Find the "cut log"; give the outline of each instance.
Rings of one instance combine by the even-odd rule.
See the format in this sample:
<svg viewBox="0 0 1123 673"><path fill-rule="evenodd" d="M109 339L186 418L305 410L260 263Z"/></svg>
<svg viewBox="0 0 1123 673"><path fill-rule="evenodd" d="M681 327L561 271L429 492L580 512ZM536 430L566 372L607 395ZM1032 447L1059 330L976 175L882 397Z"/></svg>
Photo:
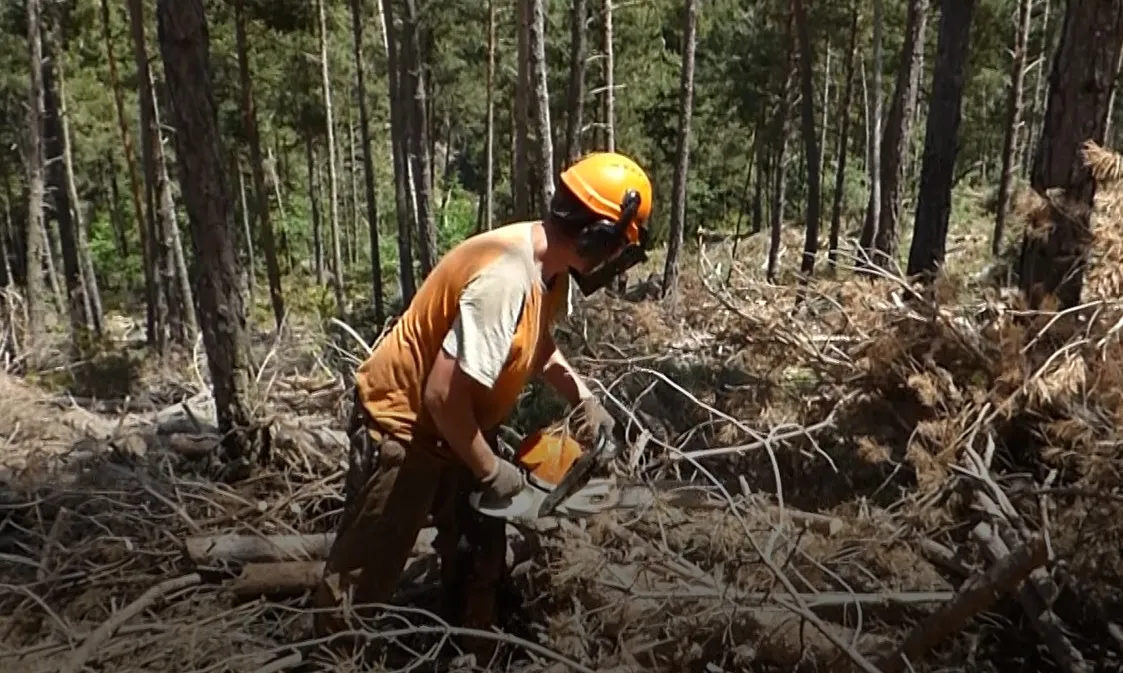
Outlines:
<svg viewBox="0 0 1123 673"><path fill-rule="evenodd" d="M322 560L326 558L335 537L334 533L300 534L261 536L242 534L190 537L186 541L187 552L192 561L198 564L221 562L251 563L293 561Z"/></svg>
<svg viewBox="0 0 1123 673"><path fill-rule="evenodd" d="M244 567L240 576L236 578L230 587L233 594L240 599L250 599L261 597L277 598L296 596L315 588L323 573L324 561L294 561L278 563L249 563Z"/></svg>
<svg viewBox="0 0 1123 673"><path fill-rule="evenodd" d="M989 608L1002 594L1015 592L1032 570L1043 565L1047 559L1045 542L1041 536L1035 536L1011 553L998 560L986 571L975 575L964 583L954 599L935 612L913 629L897 651L878 665L883 673L899 673L912 667L922 655L948 636L959 631L977 614ZM986 524L979 524L973 533L980 539L991 537L992 533Z"/></svg>
<svg viewBox="0 0 1123 673"><path fill-rule="evenodd" d="M227 534L194 536L186 539L185 546L189 557L197 564L224 562L273 565L301 561L322 561L326 558L336 536L335 532L311 534L285 534L265 536L233 533ZM412 554L422 554L431 552L436 533L435 527L428 527L421 530L412 550Z"/></svg>

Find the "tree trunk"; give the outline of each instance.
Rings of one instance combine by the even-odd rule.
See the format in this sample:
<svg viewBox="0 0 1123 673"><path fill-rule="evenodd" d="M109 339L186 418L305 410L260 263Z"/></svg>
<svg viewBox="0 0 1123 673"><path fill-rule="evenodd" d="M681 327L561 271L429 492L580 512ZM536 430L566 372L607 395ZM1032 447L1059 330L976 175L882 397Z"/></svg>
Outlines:
<svg viewBox="0 0 1123 673"><path fill-rule="evenodd" d="M148 263L152 265L153 291L154 323L156 331L155 344L157 352L163 352L166 344L166 333L167 307L159 270L164 269L168 251L163 248L164 238L157 232L156 197L156 166L153 152L158 132L154 125L153 99L145 38L143 0L127 0L136 68L140 116L140 134L142 150L142 162L144 177L145 220L149 253Z"/></svg>
<svg viewBox="0 0 1123 673"><path fill-rule="evenodd" d="M78 258L77 242L73 220L64 159L65 151L62 129L56 70L57 56L61 41L58 36L59 18L57 11L51 11L46 26L47 39L41 64L43 96L44 161L51 194L49 200L58 230L62 253L67 309L75 352L84 352L87 345L90 319Z"/></svg>
<svg viewBox="0 0 1123 673"><path fill-rule="evenodd" d="M586 40L587 10L587 0L573 0L571 11L571 35L568 92L568 105L566 123L565 159L568 166L581 156L581 133L584 109L584 81L586 66L585 44Z"/></svg>
<svg viewBox="0 0 1123 673"><path fill-rule="evenodd" d="M255 304L256 296L256 259L252 228L247 199L247 193L243 171L241 169L239 160L235 154L233 164L238 183L240 209L241 211L246 258L246 267L245 272L249 297L250 310L247 314L252 314L252 310Z"/></svg>
<svg viewBox="0 0 1123 673"><path fill-rule="evenodd" d="M118 254L123 258L127 258L130 253L130 249L124 222L124 217L120 204L120 195L117 174L117 166L112 156L108 156L102 166L101 178L104 186L106 174L108 172L108 184L110 195L109 214L114 231Z"/></svg>
<svg viewBox="0 0 1123 673"><path fill-rule="evenodd" d="M893 100L890 107L882 139L880 167L881 181L880 189L881 203L875 241L875 263L882 268L895 265L898 251L902 185L905 162L910 153L911 123L916 105L917 87L929 4L928 0L909 0L905 31L901 50Z"/></svg>
<svg viewBox="0 0 1123 673"><path fill-rule="evenodd" d="M407 56L403 58L399 67L403 68L410 96L406 101L411 114L406 117L412 121L409 135L411 152L411 168L415 183L414 188L417 207L417 228L419 261L422 278L426 277L435 265L437 248L432 207L433 181L429 137L426 121L428 114L428 102L426 94L427 75L422 35L423 30L418 13L415 0L403 0L406 14L403 18L404 52Z"/></svg>
<svg viewBox="0 0 1123 673"><path fill-rule="evenodd" d="M821 213L821 166L820 151L815 126L813 65L812 58L813 51L806 13L802 0L792 0L794 18L798 37L802 104L801 108L808 190L805 226L806 230L804 250L801 266L801 271L806 281L813 275L815 261L818 249Z"/></svg>
<svg viewBox="0 0 1123 673"><path fill-rule="evenodd" d="M870 85L868 93L870 114L868 127L869 139L867 167L870 184L870 191L865 218L860 234L859 245L861 257L858 262L859 268L867 265L864 254L868 254L873 243L880 218L881 196L881 172L880 167L882 135L882 107L883 35L883 0L873 0L873 65Z"/></svg>
<svg viewBox="0 0 1123 673"><path fill-rule="evenodd" d="M342 317L345 313L345 299L343 289L343 274L339 214L338 174L334 127L334 121L328 50L327 46L328 40L325 0L317 0L319 23L319 39L323 100L325 108L328 156L329 200L328 209L330 213L329 227L332 248L331 257L332 282L337 306L336 311Z"/></svg>
<svg viewBox="0 0 1123 673"><path fill-rule="evenodd" d="M781 65L784 69L779 92L779 102L775 113L772 136L777 144L775 154L772 163L773 181L769 212L770 222L770 239L766 271L766 278L771 284L777 281L779 256L781 246L786 192L788 120L791 102L789 97L792 84L793 69L791 62L792 55L791 42L791 17L789 16L786 30L784 58Z"/></svg>
<svg viewBox="0 0 1123 673"><path fill-rule="evenodd" d="M496 29L495 0L487 0L487 56L486 93L486 110L485 133L486 137L485 162L486 166L485 191L483 199L482 229L487 230L493 229L494 207L494 180L495 158L494 154L495 116L494 112L495 84Z"/></svg>
<svg viewBox="0 0 1123 673"><path fill-rule="evenodd" d="M154 161L157 172L157 190L159 197L158 220L160 224L158 233L162 238L162 248L166 251L163 288L167 299L169 322L169 327L177 343L184 345L194 342L198 327L194 306L193 290L183 251L171 182L162 135L158 104L154 96L152 104L154 133ZM150 82L150 90L155 97L156 87Z"/></svg>
<svg viewBox="0 0 1123 673"><path fill-rule="evenodd" d="M615 152L615 117L614 52L613 17L614 11L613 0L603 0L603 22L602 45L604 56L603 76L604 82L604 116L603 125L605 142L604 149L609 152Z"/></svg>
<svg viewBox="0 0 1123 673"><path fill-rule="evenodd" d="M939 32L930 99L913 234L907 269L907 275L925 274L930 277L937 272L944 260L955 165L958 147L958 132L961 119L961 102L964 85L964 71L969 51L971 26L976 0L942 0Z"/></svg>
<svg viewBox="0 0 1123 673"><path fill-rule="evenodd" d="M1027 131L1027 141L1023 154L1022 164L1025 178L1029 180L1031 175L1033 163L1033 157L1031 153L1034 149L1030 140L1040 138L1041 127L1044 117L1042 113L1042 108L1046 82L1047 78L1045 73L1047 65L1051 63L1050 54L1051 38L1052 34L1050 28L1050 0L1043 0L1044 6L1042 11L1041 40L1038 52L1038 64L1033 96L1031 121Z"/></svg>
<svg viewBox="0 0 1123 673"><path fill-rule="evenodd" d="M547 217L554 190L553 174L554 168L552 128L550 120L550 113L545 46L546 39L545 32L544 0L530 0L530 20L528 35L531 69L531 78L535 94L535 133L537 138L539 182L539 206L541 217Z"/></svg>
<svg viewBox="0 0 1123 673"><path fill-rule="evenodd" d="M263 160L257 122L252 80L249 67L244 10L244 0L234 0L235 32L241 94L241 108L243 131L246 135L250 151L250 162L253 185L255 212L264 249L271 302L276 328L280 330L284 319L285 309L277 251L269 204L269 196L265 183Z"/></svg>
<svg viewBox="0 0 1123 673"><path fill-rule="evenodd" d="M36 350L46 328L47 304L46 290L43 274L43 257L47 244L44 234L44 208L45 194L43 144L44 84L42 78L42 65L43 61L40 4L40 0L27 0L28 41L30 78L25 157L28 189L28 220L26 238L26 288L29 324L25 342L33 367L37 362Z"/></svg>
<svg viewBox="0 0 1123 673"><path fill-rule="evenodd" d="M515 138L514 161L510 178L513 198L513 218L522 219L531 217L530 180L531 174L529 145L530 89L531 85L530 64L529 29L530 18L529 6L530 0L515 0L517 4L516 43L517 74L514 89L515 116L514 121Z"/></svg>
<svg viewBox="0 0 1123 673"><path fill-rule="evenodd" d="M1018 150L1018 137L1022 121L1022 113L1026 55L1031 25L1031 12L1033 0L1019 0L1019 5L1011 67L1011 84L1007 105L1007 126L1005 130L1002 157L1002 170L997 196L995 228L992 236L991 249L993 255L997 256L1000 252L1004 233L1011 186L1015 171L1015 161Z"/></svg>
<svg viewBox="0 0 1123 673"><path fill-rule="evenodd" d="M69 130L69 108L66 95L64 53L60 45L58 50L57 73L64 162L68 195L72 208L72 217L75 227L78 261L81 273L89 325L97 336L102 335L103 319L103 311L98 283L89 248L87 225L82 211L73 164L71 137Z"/></svg>
<svg viewBox="0 0 1123 673"><path fill-rule="evenodd" d="M840 116L838 148L838 159L836 169L828 248L828 261L830 269L836 269L837 255L845 188L845 173L849 149L850 116L855 74L855 61L857 57L857 45L859 6L855 1L852 7L849 43L844 69L845 82L842 100L840 106Z"/></svg>
<svg viewBox="0 0 1123 673"><path fill-rule="evenodd" d="M351 9L356 75L356 83L359 108L363 167L371 261L372 303L375 322L381 324L385 319L385 311L382 284L382 273L380 257L379 220L376 191L375 187L376 177L371 148L370 122L366 99L365 74L365 60L363 54L363 35L362 31L363 19L360 0L351 0Z"/></svg>
<svg viewBox="0 0 1123 673"><path fill-rule="evenodd" d="M387 34L387 78L390 100L392 159L394 170L396 216L398 225L399 274L403 307L408 305L416 291L412 254L412 211L410 197L409 163L406 157L407 131L404 103L402 95L402 78L399 62L400 31L395 28L391 0L381 0L383 19Z"/></svg>
<svg viewBox="0 0 1123 673"><path fill-rule="evenodd" d="M1046 296L1055 294L1061 309L1078 305L1082 290L1084 269L1092 237L1090 217L1096 186L1089 169L1085 166L1081 149L1087 141L1103 144L1107 110L1115 87L1114 73L1123 39L1123 3L1088 0L1071 0L1067 7L1052 70L1041 138L1034 161L1031 183L1032 189L1043 194L1050 189L1064 190L1061 207L1071 212L1054 214L1050 229L1044 234L1029 231L1023 240L1019 268L1019 282L1032 307L1037 308Z"/></svg>
<svg viewBox="0 0 1123 673"><path fill-rule="evenodd" d="M324 285L324 266L322 240L322 220L319 195L319 173L317 169L315 153L311 134L305 134L305 142L309 192L309 198L311 206L312 226L312 250L314 270L317 285Z"/></svg>
<svg viewBox="0 0 1123 673"><path fill-rule="evenodd" d="M696 40L699 0L686 0L686 13L683 37L683 51L680 75L680 101L678 131L676 143L676 157L671 198L671 220L662 286L663 297L673 293L677 285L678 259L682 246L686 215L687 178L689 166L690 138L693 107Z"/></svg>
<svg viewBox="0 0 1123 673"><path fill-rule="evenodd" d="M139 238L145 282L146 312L146 338L148 347L156 347L158 331L156 308L157 289L148 238L147 221L144 208L140 182L136 167L136 159L124 104L124 96L118 73L113 45L108 0L101 0L101 20L111 82L124 153L124 159L129 175L130 191Z"/></svg>
<svg viewBox="0 0 1123 673"><path fill-rule="evenodd" d="M246 402L250 384L250 360L242 297L239 290L234 245L236 238L232 217L211 77L208 28L202 0L157 0L156 9L159 35L176 144L184 201L189 219L198 271L198 301L217 420L226 458L234 462L232 476L242 476L257 443Z"/></svg>

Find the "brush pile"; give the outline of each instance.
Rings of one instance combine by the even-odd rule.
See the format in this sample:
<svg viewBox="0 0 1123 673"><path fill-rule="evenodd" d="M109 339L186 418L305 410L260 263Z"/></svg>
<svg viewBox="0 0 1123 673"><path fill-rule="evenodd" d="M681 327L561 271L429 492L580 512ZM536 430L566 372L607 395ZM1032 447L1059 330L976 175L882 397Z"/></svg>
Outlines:
<svg viewBox="0 0 1123 673"><path fill-rule="evenodd" d="M691 506L660 503L644 511L509 527L513 587L520 599L507 612L496 661L476 664L492 671L775 671L1112 670L1123 662L1123 498L1118 487L1123 469L1123 301L1116 299L1118 265L1099 261L1088 275L1083 305L1064 311L1028 310L1018 292L942 280L922 291L889 274L791 287L770 286L725 263L706 245L696 273L683 273L677 294L657 304L641 282L630 296L603 296L584 305L559 336L576 367L590 375L628 428L630 442L617 470L632 478L694 480L703 492ZM216 429L197 357L177 377L160 368L132 387L166 392L139 401L53 397L43 388L0 374L0 575L0 671L45 672L364 670L311 635L309 597L338 520L344 470L345 375L325 367L318 340L292 332L264 345L255 414L270 426L270 449L249 479L227 484L217 478ZM449 628L427 608L435 604L432 530L425 529L391 616L364 636L390 644L386 670L431 669L455 654ZM1093 243L1102 257L1123 249L1123 220L1108 184L1097 206ZM511 425L516 434L547 422L559 409L547 396L529 396Z"/></svg>

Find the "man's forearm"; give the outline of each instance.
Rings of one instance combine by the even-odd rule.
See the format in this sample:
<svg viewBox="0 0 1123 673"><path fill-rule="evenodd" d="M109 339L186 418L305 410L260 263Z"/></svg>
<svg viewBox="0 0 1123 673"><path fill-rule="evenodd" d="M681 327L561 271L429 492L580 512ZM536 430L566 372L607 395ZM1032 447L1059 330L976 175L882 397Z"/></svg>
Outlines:
<svg viewBox="0 0 1123 673"><path fill-rule="evenodd" d="M484 478L494 469L497 458L482 433L471 409L467 404L454 402L448 397L430 401L429 410L438 429L453 451L469 468L477 478Z"/></svg>
<svg viewBox="0 0 1123 673"><path fill-rule="evenodd" d="M568 401L571 406L576 406L586 398L592 395L591 391L565 358L560 351L555 348L547 360L543 368L542 374L547 383L556 390Z"/></svg>

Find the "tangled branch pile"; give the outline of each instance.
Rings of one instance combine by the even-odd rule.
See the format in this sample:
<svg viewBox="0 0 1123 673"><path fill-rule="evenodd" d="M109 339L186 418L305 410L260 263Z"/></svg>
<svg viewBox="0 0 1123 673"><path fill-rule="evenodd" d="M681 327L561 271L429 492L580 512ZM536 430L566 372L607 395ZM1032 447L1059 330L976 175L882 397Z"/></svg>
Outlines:
<svg viewBox="0 0 1123 673"><path fill-rule="evenodd" d="M677 300L662 303L608 296L586 305L561 336L581 369L591 373L630 427L620 476L653 481L693 479L700 492L691 505L660 499L649 510L510 527L512 579L519 598L506 609L498 660L481 667L508 671L931 670L954 668L1084 671L1117 665L1123 655L1123 631L1115 623L1123 597L1120 423L1123 419L1123 300L1115 299L1117 266L1098 262L1089 275L1085 304L1062 312L1026 309L1018 293L960 285L946 278L922 292L895 278L822 281L798 290L772 286L711 266L703 249L700 273L683 275ZM0 376L2 491L0 669L23 671L212 671L359 670L311 636L308 595L334 531L345 464L342 376L327 374L316 353L277 347L260 377L260 416L271 418L272 450L254 478L230 485L213 480L216 439L203 381L180 376L185 404L114 409L105 402L60 400L13 378ZM399 600L419 607L395 609L388 624L366 630L364 638L392 642L387 668L428 666L454 649L448 627L424 608L433 605L434 562L428 529L418 543ZM1101 258L1123 249L1123 220L1106 188L1098 206L1094 242ZM524 431L549 419L549 404L532 397L513 424Z"/></svg>

